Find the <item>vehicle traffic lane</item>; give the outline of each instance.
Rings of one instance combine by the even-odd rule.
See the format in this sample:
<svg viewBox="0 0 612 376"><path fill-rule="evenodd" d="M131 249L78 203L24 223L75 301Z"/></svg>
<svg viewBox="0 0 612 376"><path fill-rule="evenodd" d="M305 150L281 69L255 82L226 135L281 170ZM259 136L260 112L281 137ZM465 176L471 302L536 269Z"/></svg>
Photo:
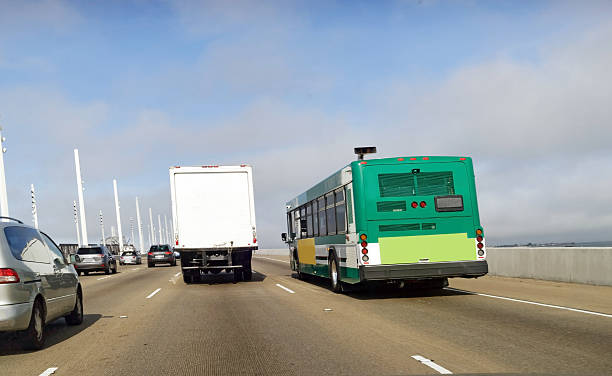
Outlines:
<svg viewBox="0 0 612 376"><path fill-rule="evenodd" d="M291 277L285 285L299 293L307 293L318 289L321 295L338 297L332 301L338 307L352 311L353 317L360 317L360 326L378 328L370 334L377 336L381 335L400 344L402 338L408 338L431 357L440 361L455 372L516 372L527 373L540 372L558 374L605 374L612 366L609 350L612 346L612 319L508 301L504 301L448 290L436 292L401 290L391 288L337 295L328 290L326 281L315 279L313 283L306 283ZM288 275L288 264L282 258L270 257L263 259L257 257L253 264L255 269L270 274ZM379 329L385 326L390 329L385 331Z"/></svg>
<svg viewBox="0 0 612 376"><path fill-rule="evenodd" d="M66 325L64 319L59 319L47 325L49 335L46 345L42 350L35 352L26 352L17 348L1 350L0 369L10 369L15 375L39 374L48 367L59 367L55 374L87 374L86 369L94 363L112 365L113 361L106 350L116 347L126 333L126 326L134 320L138 320L139 314L143 309L146 296L155 288L151 286L164 286L180 269L176 267L168 268L162 267L150 269L139 267L122 267L119 273L113 275L95 274L80 277L83 290L84 310L84 324L73 327ZM73 373L64 373L69 368ZM110 278L100 280L101 276ZM128 319L120 318L126 315Z"/></svg>
<svg viewBox="0 0 612 376"><path fill-rule="evenodd" d="M256 272L253 281L233 284L231 274L223 274L198 284L186 285L182 282L170 285L164 294L155 297L156 309L147 310L140 324L149 323L144 329L136 330L120 344L122 349L115 361L122 366L105 372L116 375L153 374L293 374L436 374L433 370L410 358L413 352L409 343L405 343L403 348L385 349L387 342L380 338L374 340L348 327L355 322L338 322L339 327L325 323L330 320L334 323L333 312L325 311L329 298L317 293L310 299L299 298L277 286L278 280Z"/></svg>

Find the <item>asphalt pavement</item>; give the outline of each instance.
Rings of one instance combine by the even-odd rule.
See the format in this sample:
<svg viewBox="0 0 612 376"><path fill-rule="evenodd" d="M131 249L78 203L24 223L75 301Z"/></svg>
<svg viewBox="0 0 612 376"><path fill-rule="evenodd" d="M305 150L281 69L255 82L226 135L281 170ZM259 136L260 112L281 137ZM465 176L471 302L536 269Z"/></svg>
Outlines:
<svg viewBox="0 0 612 376"><path fill-rule="evenodd" d="M612 288L507 278L487 277L476 280L451 280L449 288L439 291L427 291L386 286L337 294L330 291L325 280L300 281L291 273L286 257L255 256L253 281L234 284L230 274L219 274L197 284L184 285L179 267L122 266L116 275L93 274L81 277L84 295L85 323L71 328L61 319L48 325L49 335L46 347L38 352L23 351L7 336L0 337L0 375L65 375L431 375L449 372L456 374L530 374L612 375Z"/></svg>

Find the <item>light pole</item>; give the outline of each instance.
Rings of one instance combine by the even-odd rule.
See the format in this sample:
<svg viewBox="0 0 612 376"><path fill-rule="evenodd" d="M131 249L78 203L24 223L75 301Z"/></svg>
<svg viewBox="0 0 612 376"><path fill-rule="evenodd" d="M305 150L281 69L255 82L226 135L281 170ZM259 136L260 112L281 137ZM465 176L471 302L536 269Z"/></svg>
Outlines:
<svg viewBox="0 0 612 376"><path fill-rule="evenodd" d="M102 237L102 242L104 246L106 246L105 237L105 232L103 220L103 213L101 209L99 213L101 231Z"/></svg>
<svg viewBox="0 0 612 376"><path fill-rule="evenodd" d="M74 149L74 154L76 174L79 204L80 214L82 241L82 245L86 246L89 244L88 241L86 223L85 211L83 193L82 180L81 175L79 154L78 149Z"/></svg>
<svg viewBox="0 0 612 376"><path fill-rule="evenodd" d="M137 223L139 238L140 252L143 253L144 251L143 237L142 228L142 224L140 214L138 197L136 197L136 205Z"/></svg>
<svg viewBox="0 0 612 376"><path fill-rule="evenodd" d="M149 208L150 226L151 243L152 245L156 242L154 229L152 215L152 210L153 209Z"/></svg>
<svg viewBox="0 0 612 376"><path fill-rule="evenodd" d="M133 217L131 217L129 218L130 222L131 239L131 243L134 247L135 243L134 234L134 230Z"/></svg>
<svg viewBox="0 0 612 376"><path fill-rule="evenodd" d="M114 192L115 202L116 215L117 219L117 224L119 243L119 253L120 255L123 251L123 244L122 231L120 213L120 209L118 197L117 183L116 179L113 179Z"/></svg>
<svg viewBox="0 0 612 376"><path fill-rule="evenodd" d="M159 236L159 240L160 244L162 244L164 241L164 239L162 235L161 217L161 216L162 215L158 214L158 218Z"/></svg>
<svg viewBox="0 0 612 376"><path fill-rule="evenodd" d="M165 229L166 237L166 241L169 245L171 241L170 236L168 232L168 226L167 215L164 215Z"/></svg>
<svg viewBox="0 0 612 376"><path fill-rule="evenodd" d="M6 138L2 136L2 128L0 125L0 216L8 217L9 215L8 203L6 181L5 177L4 160L4 153L6 152L6 148L3 146Z"/></svg>
<svg viewBox="0 0 612 376"><path fill-rule="evenodd" d="M32 183L31 185L31 189L32 209L32 213L33 217L34 227L38 229L39 228L37 210L37 205L35 195L34 185Z"/></svg>
<svg viewBox="0 0 612 376"><path fill-rule="evenodd" d="M77 205L76 201L73 201L74 222L75 224L77 236L77 245L79 246L81 245L81 241L79 228L78 213L77 209Z"/></svg>

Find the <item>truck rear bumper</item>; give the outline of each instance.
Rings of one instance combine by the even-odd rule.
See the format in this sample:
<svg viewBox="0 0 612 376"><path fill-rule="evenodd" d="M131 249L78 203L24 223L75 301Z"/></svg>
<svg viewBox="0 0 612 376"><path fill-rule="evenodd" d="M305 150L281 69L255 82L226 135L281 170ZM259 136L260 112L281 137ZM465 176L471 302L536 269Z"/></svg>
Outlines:
<svg viewBox="0 0 612 376"><path fill-rule="evenodd" d="M198 269L200 270L221 269L228 269L241 268L244 266L240 265L222 265L218 266L189 266L181 267L182 270L194 270Z"/></svg>
<svg viewBox="0 0 612 376"><path fill-rule="evenodd" d="M452 277L479 277L488 273L488 264L484 259L483 261L464 261L452 262L420 263L385 265L359 266L360 280L366 280L410 279L422 279Z"/></svg>
<svg viewBox="0 0 612 376"><path fill-rule="evenodd" d="M200 248L181 248L175 247L174 250L180 253L185 252L226 252L231 250L231 252L252 251L258 250L258 246L250 246L246 247L222 247Z"/></svg>

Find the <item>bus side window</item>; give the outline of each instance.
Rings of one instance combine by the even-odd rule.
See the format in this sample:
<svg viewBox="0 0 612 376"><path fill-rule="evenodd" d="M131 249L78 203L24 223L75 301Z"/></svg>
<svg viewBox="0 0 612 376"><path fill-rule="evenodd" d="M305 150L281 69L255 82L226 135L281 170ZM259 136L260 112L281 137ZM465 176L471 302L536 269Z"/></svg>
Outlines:
<svg viewBox="0 0 612 376"><path fill-rule="evenodd" d="M336 217L334 201L334 194L335 193L331 192L325 195L326 207L327 230L329 235L333 235L336 234Z"/></svg>
<svg viewBox="0 0 612 376"><path fill-rule="evenodd" d="M306 211L306 207L302 206L300 210L300 238L306 238L307 236L307 224Z"/></svg>
<svg viewBox="0 0 612 376"><path fill-rule="evenodd" d="M313 220L312 207L312 203L308 203L306 207L307 219L307 234L308 238L313 237Z"/></svg>
<svg viewBox="0 0 612 376"><path fill-rule="evenodd" d="M326 216L325 205L325 198L321 196L318 200L319 220L319 236L323 236L327 235Z"/></svg>
<svg viewBox="0 0 612 376"><path fill-rule="evenodd" d="M340 233L346 233L346 202L344 192L344 187L335 192L335 207L336 213L337 231L340 235Z"/></svg>
<svg viewBox="0 0 612 376"><path fill-rule="evenodd" d="M312 202L313 222L313 233L314 237L319 235L319 231L318 210L317 200L313 200Z"/></svg>

